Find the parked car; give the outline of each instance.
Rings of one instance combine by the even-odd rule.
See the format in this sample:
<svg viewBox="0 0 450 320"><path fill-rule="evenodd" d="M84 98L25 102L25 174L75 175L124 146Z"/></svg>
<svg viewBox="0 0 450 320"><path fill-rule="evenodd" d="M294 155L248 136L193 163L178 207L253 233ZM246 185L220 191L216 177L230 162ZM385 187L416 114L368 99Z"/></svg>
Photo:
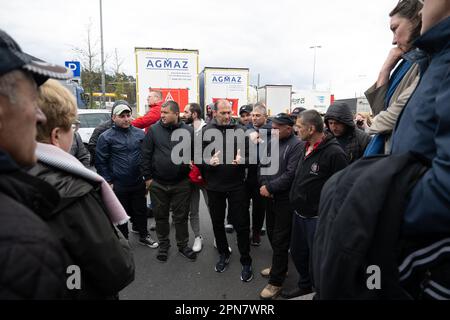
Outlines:
<svg viewBox="0 0 450 320"><path fill-rule="evenodd" d="M111 111L104 109L78 109L78 119L80 122L78 131L81 137L84 144L87 145L92 134L94 130L99 124L103 122L111 119Z"/></svg>

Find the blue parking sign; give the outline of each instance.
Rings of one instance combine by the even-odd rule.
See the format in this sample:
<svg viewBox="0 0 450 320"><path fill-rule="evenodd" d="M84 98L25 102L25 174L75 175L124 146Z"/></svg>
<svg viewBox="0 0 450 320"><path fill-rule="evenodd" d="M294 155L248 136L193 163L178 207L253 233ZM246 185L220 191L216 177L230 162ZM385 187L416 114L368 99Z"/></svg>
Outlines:
<svg viewBox="0 0 450 320"><path fill-rule="evenodd" d="M73 76L76 78L81 76L81 66L79 61L65 61L65 66L73 72Z"/></svg>

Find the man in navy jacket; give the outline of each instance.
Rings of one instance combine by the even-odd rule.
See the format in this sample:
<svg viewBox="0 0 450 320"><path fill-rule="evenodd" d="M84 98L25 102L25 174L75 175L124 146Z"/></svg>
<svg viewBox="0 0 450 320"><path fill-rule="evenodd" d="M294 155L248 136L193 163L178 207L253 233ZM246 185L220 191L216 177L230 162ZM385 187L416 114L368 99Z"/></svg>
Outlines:
<svg viewBox="0 0 450 320"><path fill-rule="evenodd" d="M111 185L119 200L127 212L131 216L132 226L132 232L139 233L140 238L139 243L152 248L157 248L159 244L150 237L147 229L146 202L146 189L143 177L140 171L141 149L142 142L145 136L144 131L136 128L131 125L131 107L124 100L123 104L118 105L114 108L112 119L114 123L112 127L100 135L96 148L96 155L95 162L98 173ZM128 224L119 226L120 231L128 238Z"/></svg>
<svg viewBox="0 0 450 320"><path fill-rule="evenodd" d="M392 151L393 154L413 151L421 154L432 161L432 166L415 187L410 198L405 214L404 231L409 234L434 233L449 232L450 228L450 105L450 5L446 0L425 2L423 13L422 35L414 44L427 54L419 62L421 77L419 84L400 117L394 132Z"/></svg>

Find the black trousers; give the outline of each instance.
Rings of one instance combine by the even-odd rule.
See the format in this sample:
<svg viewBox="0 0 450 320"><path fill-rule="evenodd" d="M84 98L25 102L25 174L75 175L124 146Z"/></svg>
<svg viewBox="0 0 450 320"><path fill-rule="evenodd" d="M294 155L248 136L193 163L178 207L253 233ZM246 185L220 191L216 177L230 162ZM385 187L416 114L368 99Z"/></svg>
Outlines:
<svg viewBox="0 0 450 320"><path fill-rule="evenodd" d="M288 259L291 236L292 220L293 211L289 203L289 199L287 197L284 199L271 199L265 198L266 206L266 224L268 236L270 242L273 250L271 271L270 273L269 284L276 286L282 286L285 279L288 268Z"/></svg>
<svg viewBox="0 0 450 320"><path fill-rule="evenodd" d="M246 195L247 195L245 207L248 212L250 208L250 200L252 200L252 214L251 212L252 220L252 231L255 232L260 233L264 223L265 213L265 202L264 198L260 194L260 187L258 184L254 184L246 183Z"/></svg>
<svg viewBox="0 0 450 320"><path fill-rule="evenodd" d="M250 233L250 218L248 212L243 208L246 200L245 189L243 185L241 188L227 192L220 192L208 190L208 204L213 227L214 234L218 250L220 254L228 254L228 247L229 247L226 235L224 225L226 206L227 199L229 207L228 209L231 214L234 228L237 234L237 239L239 251L241 256L240 261L242 265L251 265L252 261L250 254L250 241L249 237Z"/></svg>
<svg viewBox="0 0 450 320"><path fill-rule="evenodd" d="M138 230L141 238L145 238L148 234L147 225L147 218L146 214L147 210L146 201L146 189L144 181L143 183L135 186L129 187L123 187L114 185L114 191L118 199L131 219L131 223L133 224L134 228ZM117 227L128 240L128 223Z"/></svg>
<svg viewBox="0 0 450 320"><path fill-rule="evenodd" d="M314 236L318 219L318 217L306 218L295 213L291 216L293 220L292 225L292 235L290 251L294 264L300 276L298 283L298 288L311 288L313 284L311 276L311 254L314 240Z"/></svg>
<svg viewBox="0 0 450 320"><path fill-rule="evenodd" d="M150 192L153 206L153 210L156 224L156 231L159 242L160 248L168 248L170 245L170 241L169 237L170 229L169 219L170 209L172 209L172 216L175 227L177 245L179 249L181 249L187 246L189 241L188 218L190 206L191 192L191 185L189 179L185 179L178 183L173 185L167 185L153 180L153 181L150 187Z"/></svg>

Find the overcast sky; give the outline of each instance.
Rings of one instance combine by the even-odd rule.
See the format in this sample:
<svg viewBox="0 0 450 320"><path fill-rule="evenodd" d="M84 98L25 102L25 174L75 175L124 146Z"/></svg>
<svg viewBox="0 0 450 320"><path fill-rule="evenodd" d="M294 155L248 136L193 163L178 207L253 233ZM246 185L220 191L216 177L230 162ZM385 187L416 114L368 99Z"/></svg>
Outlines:
<svg viewBox="0 0 450 320"><path fill-rule="evenodd" d="M257 75L260 74L261 84L290 84L299 89L308 89L312 87L314 51L310 46L320 45L316 52L316 87L320 90L330 90L338 99L353 97L360 94L375 81L391 45L392 37L389 27L388 13L396 4L397 0L316 0L312 1L298 0L257 1L251 0L201 0L197 1L175 0L156 1L132 0L103 0L103 17L104 45L106 53L112 56L116 47L119 55L124 61L122 68L125 73L135 76L134 47L152 47L198 49L200 53L200 71L205 67L250 67L251 83L257 85ZM88 25L91 20L93 37L99 42L96 50L100 53L99 0L60 1L54 0L0 0L0 27L14 37L24 51L51 62L62 64L67 60L76 59L73 47L85 47Z"/></svg>

